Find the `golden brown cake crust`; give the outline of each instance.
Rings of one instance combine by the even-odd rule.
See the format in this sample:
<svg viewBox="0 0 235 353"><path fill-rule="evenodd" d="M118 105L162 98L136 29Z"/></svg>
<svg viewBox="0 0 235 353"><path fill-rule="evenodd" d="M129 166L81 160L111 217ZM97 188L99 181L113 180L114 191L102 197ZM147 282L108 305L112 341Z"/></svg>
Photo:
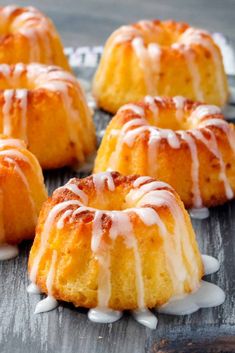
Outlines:
<svg viewBox="0 0 235 353"><path fill-rule="evenodd" d="M152 21L141 21L131 25L123 26L113 32L106 43L102 57L93 81L93 92L99 106L105 110L115 113L121 106L130 102L141 100L147 95L172 96L181 95L196 101L203 101L209 104L224 105L228 98L228 86L220 50L209 33L203 30L191 27L187 24L173 21L164 21L154 20Z"/></svg>
<svg viewBox="0 0 235 353"><path fill-rule="evenodd" d="M127 105L120 109L107 128L96 158L94 172L100 172L108 169L117 170L125 175L137 173L157 178L166 182L174 187L187 207L208 207L221 204L234 197L235 185L235 148L234 143L235 137L234 126L226 122L219 108L215 106L207 105L186 100L182 97L168 98L157 98L146 97L144 102Z"/></svg>
<svg viewBox="0 0 235 353"><path fill-rule="evenodd" d="M40 64L31 64L25 65L20 63L15 65L0 65L0 132L16 138L20 138L25 141L30 151L36 155L43 169L57 168L78 163L83 163L87 156L94 152L96 145L95 130L90 110L88 107L84 93L77 79L71 74L55 66L48 66Z"/></svg>
<svg viewBox="0 0 235 353"><path fill-rule="evenodd" d="M1 212L0 223L0 243L17 244L26 239L30 239L34 237L35 229L38 216L41 207L47 196L47 193L44 185L42 172L39 164L35 157L27 150L23 141L16 139L8 138L1 135L0 140L0 208Z"/></svg>
<svg viewBox="0 0 235 353"><path fill-rule="evenodd" d="M57 189L44 205L41 212L37 228L35 241L30 253L29 264L30 279L39 286L42 291L60 300L71 301L74 305L90 308L97 306L104 308L109 307L117 310L134 309L138 307L153 307L165 303L172 295L188 292L197 288L203 271L201 259L189 217L177 194L167 185L148 177L143 179L137 176L123 176L116 172L99 173L83 179L72 179L63 187ZM174 265L178 269L179 273L174 271ZM182 254L178 252L182 245ZM177 242L182 243L179 248Z"/></svg>
<svg viewBox="0 0 235 353"><path fill-rule="evenodd" d="M71 71L70 67L64 54L62 44L58 34L51 20L48 18L38 10L32 7L20 7L13 5L2 7L0 7L0 29L1 33L0 50L0 63L6 63L10 64L23 63L38 62L51 65L51 64L60 66L66 70Z"/></svg>

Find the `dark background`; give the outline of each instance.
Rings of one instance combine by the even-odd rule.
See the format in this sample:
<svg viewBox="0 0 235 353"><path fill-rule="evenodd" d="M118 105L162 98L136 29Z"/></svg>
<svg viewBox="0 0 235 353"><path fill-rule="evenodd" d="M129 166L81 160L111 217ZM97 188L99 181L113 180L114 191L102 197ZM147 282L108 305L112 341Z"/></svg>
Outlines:
<svg viewBox="0 0 235 353"><path fill-rule="evenodd" d="M66 46L102 45L109 35L113 30L121 25L136 21L142 19L152 18L167 19L174 19L188 22L193 25L213 31L219 31L230 37L235 44L235 0L229 0L146 0L54 0L34 0L28 1L12 0L13 3L20 5L32 5L40 9L52 18L58 29ZM12 2L0 0L0 5L6 5Z"/></svg>

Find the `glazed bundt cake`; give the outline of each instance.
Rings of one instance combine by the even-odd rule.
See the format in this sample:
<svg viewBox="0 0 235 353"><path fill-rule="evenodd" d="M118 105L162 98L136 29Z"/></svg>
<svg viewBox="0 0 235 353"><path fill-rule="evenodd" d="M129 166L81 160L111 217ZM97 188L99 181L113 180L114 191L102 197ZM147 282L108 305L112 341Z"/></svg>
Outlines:
<svg viewBox="0 0 235 353"><path fill-rule="evenodd" d="M1 136L0 139L0 231L0 259L6 259L11 256L12 252L10 245L14 245L19 243L23 240L33 238L37 220L40 209L47 196L43 180L42 172L39 164L35 156L28 151L22 141Z"/></svg>
<svg viewBox="0 0 235 353"><path fill-rule="evenodd" d="M82 163L88 155L92 153L95 149L96 144L95 137L95 130L92 119L90 110L87 105L84 94L76 78L71 74L55 66L47 66L40 64L30 64L26 65L22 64L10 65L2 64L0 67L0 132L12 137L24 139L29 149L38 159L42 167L46 169L62 167L76 163Z"/></svg>
<svg viewBox="0 0 235 353"><path fill-rule="evenodd" d="M234 198L235 184L235 133L234 126L225 121L220 109L216 106L196 103L179 96L172 99L146 96L143 102L135 104L128 104L119 109L116 115L109 124L102 141L95 163L94 172L99 172L109 170L115 170L125 175L132 174L148 175L168 183L175 189L186 206L197 208L214 206L225 202L230 199Z"/></svg>
<svg viewBox="0 0 235 353"><path fill-rule="evenodd" d="M135 24L121 27L113 33L107 41L104 51L93 82L93 93L100 107L110 112L114 113L124 104L135 101L141 100L147 95L172 96L181 95L196 101L204 101L209 104L224 105L228 97L228 86L220 51L208 32L191 27L187 24L173 21L141 21Z"/></svg>
<svg viewBox="0 0 235 353"><path fill-rule="evenodd" d="M34 62L38 62L46 64L52 64L60 66L67 70L70 70L67 60L63 52L63 48L58 34L51 20L36 9L32 7L20 7L14 5L10 6L0 7L0 31L1 35L0 48L0 63L15 64L19 62L27 63Z"/></svg>
<svg viewBox="0 0 235 353"><path fill-rule="evenodd" d="M166 302L173 296L191 292L198 288L203 272L203 267L194 232L188 215L178 195L170 186L149 177L123 176L116 172L106 172L97 174L81 179L73 178L64 186L57 189L44 205L41 211L37 227L35 239L29 256L29 271L31 281L39 287L41 291L48 294L48 300L55 299L72 302L76 306L91 308L97 307L102 309L109 308L117 310L132 309L159 306Z"/></svg>

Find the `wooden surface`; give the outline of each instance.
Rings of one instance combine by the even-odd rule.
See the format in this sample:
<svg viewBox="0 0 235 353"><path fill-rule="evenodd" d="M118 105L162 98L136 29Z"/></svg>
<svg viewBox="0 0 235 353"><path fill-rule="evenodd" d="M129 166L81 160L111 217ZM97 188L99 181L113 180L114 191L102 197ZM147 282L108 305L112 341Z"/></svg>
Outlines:
<svg viewBox="0 0 235 353"><path fill-rule="evenodd" d="M22 244L20 256L14 260L8 261L0 264L0 353L35 353L39 352L52 353L152 353L175 352L179 353L228 352L235 352L235 202L230 202L224 206L213 209L210 218L206 220L193 222L199 243L202 252L217 257L221 262L221 268L218 273L208 277L209 280L221 286L227 293L225 304L217 308L202 310L192 315L182 317L158 315L159 323L157 330L152 331L138 324L127 314L117 323L105 325L91 323L87 318L86 310L79 310L68 304L62 302L57 310L39 315L33 315L35 305L39 300L39 296L28 296L25 289L28 283L27 272L27 259L30 243ZM47 0L39 2L13 1L18 4L32 4L40 8L53 18L64 40L64 45L86 45L101 44L113 29L121 24L147 17L174 18L178 20L186 20L194 24L215 31L220 31L231 37L235 41L234 23L235 1L194 1L190 0L152 1L76 1ZM45 173L47 185L50 192L76 174L69 169ZM101 116L96 114L97 129L102 129L109 119L108 115ZM93 73L81 71L79 77ZM1 0L2 5L9 3Z"/></svg>

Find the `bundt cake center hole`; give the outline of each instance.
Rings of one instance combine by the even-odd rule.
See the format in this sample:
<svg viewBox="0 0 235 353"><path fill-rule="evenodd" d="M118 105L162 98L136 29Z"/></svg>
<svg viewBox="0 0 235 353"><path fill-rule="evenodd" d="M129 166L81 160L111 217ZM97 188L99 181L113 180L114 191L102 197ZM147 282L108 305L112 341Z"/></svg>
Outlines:
<svg viewBox="0 0 235 353"><path fill-rule="evenodd" d="M127 189L124 188L123 191L120 187L114 190L116 191L108 191L100 193L98 193L95 197L90 199L89 202L88 207L95 208L93 209L104 211L120 211L127 210L127 209L135 207L135 202L133 202L128 199L128 195L130 191L129 188Z"/></svg>
<svg viewBox="0 0 235 353"><path fill-rule="evenodd" d="M155 120L153 116L148 118L148 121L150 125L155 127L157 128L171 130L175 131L182 130L188 130L192 128L192 121L191 123L189 114L184 113L181 117L180 121L176 116L177 112L175 111L171 111L167 110L169 111L163 111L159 113L157 121Z"/></svg>
<svg viewBox="0 0 235 353"><path fill-rule="evenodd" d="M142 24L137 24L137 28L139 28L141 32L143 41L146 46L148 46L152 44L156 44L161 47L170 47L174 44L179 42L180 40L181 35L183 32L183 30L179 28L170 28L172 27L163 23L155 23L151 30L150 30L149 26L144 24L145 21L142 21Z"/></svg>

